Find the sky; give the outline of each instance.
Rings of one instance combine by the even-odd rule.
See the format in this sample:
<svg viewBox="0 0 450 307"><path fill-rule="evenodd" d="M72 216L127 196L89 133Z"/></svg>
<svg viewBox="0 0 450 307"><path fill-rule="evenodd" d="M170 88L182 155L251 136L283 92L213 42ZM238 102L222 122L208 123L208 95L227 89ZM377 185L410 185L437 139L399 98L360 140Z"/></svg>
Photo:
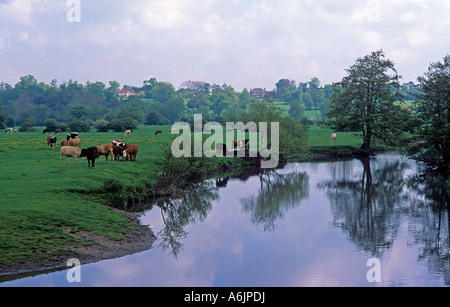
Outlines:
<svg viewBox="0 0 450 307"><path fill-rule="evenodd" d="M21 76L32 75L40 82L49 83L56 78L58 84L72 80L82 83L100 81L108 85L109 81L116 80L122 85L142 86L144 80L152 78L173 84L177 90L182 83L189 80L231 85L238 91L259 87L272 90L280 79L288 79L306 83L316 76L323 85L341 81L347 70L358 58L380 49L394 62L403 82L415 81L426 72L430 63L441 61L450 51L450 0L355 0L344 1L328 0L163 0L0 0L0 81L15 85Z"/></svg>

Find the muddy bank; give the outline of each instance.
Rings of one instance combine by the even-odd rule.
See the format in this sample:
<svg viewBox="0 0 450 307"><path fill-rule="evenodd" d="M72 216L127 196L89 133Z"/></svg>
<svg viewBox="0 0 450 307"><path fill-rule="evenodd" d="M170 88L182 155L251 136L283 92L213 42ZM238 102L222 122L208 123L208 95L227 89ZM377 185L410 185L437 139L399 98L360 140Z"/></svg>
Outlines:
<svg viewBox="0 0 450 307"><path fill-rule="evenodd" d="M139 218L139 214L122 211L119 211L132 221L133 225L133 230L128 232L126 239L118 240L113 240L109 238L94 235L85 232L71 233L70 235L76 237L84 237L95 242L94 244L85 246L68 246L68 248L74 251L74 255L69 258L79 258L81 265L109 259L113 259L133 254L147 250L151 248L156 238L153 232L148 225L141 225ZM0 282L41 274L47 272L68 269L67 264L68 257L66 255L54 260L49 260L39 263L21 263L11 267L0 267Z"/></svg>

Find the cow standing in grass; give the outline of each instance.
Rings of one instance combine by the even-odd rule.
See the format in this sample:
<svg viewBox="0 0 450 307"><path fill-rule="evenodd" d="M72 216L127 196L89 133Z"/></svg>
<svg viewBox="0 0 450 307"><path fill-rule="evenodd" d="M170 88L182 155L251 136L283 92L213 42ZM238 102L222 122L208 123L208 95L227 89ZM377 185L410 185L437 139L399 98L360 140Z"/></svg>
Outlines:
<svg viewBox="0 0 450 307"><path fill-rule="evenodd" d="M95 166L95 161L97 157L98 153L97 147L91 147L87 149L82 149L81 152L80 157L85 157L88 161L88 167L90 167L92 162L92 168L96 167Z"/></svg>
<svg viewBox="0 0 450 307"><path fill-rule="evenodd" d="M63 158L65 156L67 163L70 165L68 158L69 157L74 157L75 159L75 163L78 163L78 159L81 155L81 151L79 148L75 147L73 147L65 146L61 148L60 153L60 164L62 164Z"/></svg>
<svg viewBox="0 0 450 307"><path fill-rule="evenodd" d="M57 140L58 139L54 136L51 135L47 137L47 142L48 146L52 149L56 148Z"/></svg>
<svg viewBox="0 0 450 307"><path fill-rule="evenodd" d="M123 157L124 161L128 161L128 159L129 157L131 161L136 161L136 158L138 150L138 146L134 144L124 144Z"/></svg>
<svg viewBox="0 0 450 307"><path fill-rule="evenodd" d="M337 142L337 136L334 132L333 134L331 134L330 138L331 142Z"/></svg>

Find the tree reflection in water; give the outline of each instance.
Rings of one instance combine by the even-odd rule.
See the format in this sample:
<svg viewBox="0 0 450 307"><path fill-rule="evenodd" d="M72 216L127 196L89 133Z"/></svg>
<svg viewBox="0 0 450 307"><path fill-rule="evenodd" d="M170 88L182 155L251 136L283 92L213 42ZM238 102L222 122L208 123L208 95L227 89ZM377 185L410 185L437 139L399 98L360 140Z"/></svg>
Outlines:
<svg viewBox="0 0 450 307"><path fill-rule="evenodd" d="M351 177L349 172L343 172L348 176L337 177L333 180L322 182L317 186L327 190L326 194L330 200L333 217L333 225L343 230L358 248L375 256L380 256L385 249L391 246L398 232L401 208L397 206L401 201L403 196L404 178L404 172L407 167L407 163L400 160L391 161L365 158L360 160L363 166L362 175L355 177ZM375 166L372 172L371 162Z"/></svg>
<svg viewBox="0 0 450 307"><path fill-rule="evenodd" d="M430 270L442 274L446 285L450 285L450 198L447 189L445 177L437 172L426 171L412 176L408 181L408 186L418 191L418 193L424 197L413 202L410 207L410 216L414 221L409 228L413 240L412 244L421 246L419 256L419 260L426 261Z"/></svg>
<svg viewBox="0 0 450 307"><path fill-rule="evenodd" d="M176 258L182 247L181 240L187 236L186 226L205 220L208 214L212 209L212 202L219 199L218 187L226 187L230 177L225 177L192 184L183 192L177 195L158 199L155 204L160 208L164 226L156 236L160 238L162 249L169 249ZM308 197L309 185L308 175L304 173L279 174L274 170L252 170L244 172L235 178L246 182L252 176L259 176L261 189L258 195L242 199L243 211L251 213L252 223L263 224L265 231L272 231L275 227L276 220L282 218L289 209L298 205L301 200Z"/></svg>
<svg viewBox="0 0 450 307"><path fill-rule="evenodd" d="M176 258L182 247L181 239L185 238L187 234L185 227L191 224L204 221L212 208L211 202L219 198L218 189L211 180L198 183L193 183L187 187L183 193L170 197L161 198L156 201L156 205L160 208L164 226L161 231L157 235L161 240L160 246L164 249L169 249Z"/></svg>
<svg viewBox="0 0 450 307"><path fill-rule="evenodd" d="M426 262L430 271L442 274L445 284L450 286L450 215L449 206L450 200L446 184L446 177L428 172L420 172L398 156L387 156L379 158L360 160L363 167L362 173L357 176L352 176L351 172L336 169L346 167L345 163L337 165L334 171L339 174L331 180L320 183L318 187L326 190L326 194L330 200L333 217L333 225L339 228L349 236L350 240L356 247L377 257L381 256L383 252L391 247L398 233L401 220L406 221L409 237L413 239L407 242L409 247L417 246L419 250L418 261ZM414 175L408 176L406 171L414 171Z"/></svg>
<svg viewBox="0 0 450 307"><path fill-rule="evenodd" d="M258 195L242 199L241 200L244 212L249 213L254 224L262 224L265 231L273 231L276 226L276 221L283 218L287 211L299 205L300 201L309 197L309 178L307 173L303 172L297 172L286 174L281 174L273 170L264 170L259 174L260 184L260 190Z"/></svg>

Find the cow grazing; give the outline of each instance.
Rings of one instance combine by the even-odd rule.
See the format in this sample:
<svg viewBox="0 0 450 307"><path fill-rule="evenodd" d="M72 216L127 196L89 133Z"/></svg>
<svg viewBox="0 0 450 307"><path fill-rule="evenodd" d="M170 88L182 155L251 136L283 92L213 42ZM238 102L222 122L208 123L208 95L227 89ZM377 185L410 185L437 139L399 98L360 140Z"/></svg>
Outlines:
<svg viewBox="0 0 450 307"><path fill-rule="evenodd" d="M8 128L5 130L5 134L10 133L12 134L13 132L13 128Z"/></svg>
<svg viewBox="0 0 450 307"><path fill-rule="evenodd" d="M118 146L120 145L118 144L122 144L122 140L118 139L119 140L113 140L112 143L113 145Z"/></svg>
<svg viewBox="0 0 450 307"><path fill-rule="evenodd" d="M123 157L124 161L128 161L128 159L129 157L131 161L136 161L136 158L138 150L138 146L134 144L124 144Z"/></svg>
<svg viewBox="0 0 450 307"><path fill-rule="evenodd" d="M119 160L119 157L123 156L123 149L119 146L113 145L113 154L114 160Z"/></svg>
<svg viewBox="0 0 450 307"><path fill-rule="evenodd" d="M56 148L57 142L57 138L54 136L51 135L47 137L47 142L48 146L52 149Z"/></svg>
<svg viewBox="0 0 450 307"><path fill-rule="evenodd" d="M126 130L124 134L126 136L131 134L132 132L132 130Z"/></svg>
<svg viewBox="0 0 450 307"><path fill-rule="evenodd" d="M78 133L76 132L72 132L74 133L69 133L66 138L68 142L71 138L72 139L78 138Z"/></svg>
<svg viewBox="0 0 450 307"><path fill-rule="evenodd" d="M162 131L161 130L157 130L155 133L155 135L161 134L162 136Z"/></svg>
<svg viewBox="0 0 450 307"><path fill-rule="evenodd" d="M90 167L92 162L92 168L96 167L95 166L95 161L97 157L97 147L91 147L87 149L82 149L81 152L80 157L85 157L88 161L88 167Z"/></svg>
<svg viewBox="0 0 450 307"><path fill-rule="evenodd" d="M61 129L56 129L54 133L57 134L57 133L61 133L62 132Z"/></svg>
<svg viewBox="0 0 450 307"><path fill-rule="evenodd" d="M71 146L76 147L80 147L80 142L82 141L78 138L73 138L75 139L71 139L68 141L68 145Z"/></svg>
<svg viewBox="0 0 450 307"><path fill-rule="evenodd" d="M68 145L68 141L65 139L64 138L61 142L61 147L67 146Z"/></svg>
<svg viewBox="0 0 450 307"><path fill-rule="evenodd" d="M108 144L104 144L99 146L97 146L97 161L99 158L99 156L104 155L106 159L107 160L108 160L108 156L111 155L113 161L115 159L113 151L113 146L115 146L111 143Z"/></svg>
<svg viewBox="0 0 450 307"><path fill-rule="evenodd" d="M334 132L333 134L331 134L330 138L331 142L337 142L337 136Z"/></svg>
<svg viewBox="0 0 450 307"><path fill-rule="evenodd" d="M47 128L43 130L42 134L49 133L51 133L51 130Z"/></svg>
<svg viewBox="0 0 450 307"><path fill-rule="evenodd" d="M19 133L19 129L14 129L14 133Z"/></svg>
<svg viewBox="0 0 450 307"><path fill-rule="evenodd" d="M79 148L75 147L63 146L65 147L61 147L60 152L60 166L62 163L63 157L65 156L67 163L70 165L68 158L69 157L74 157L75 159L75 163L78 163L78 159L81 155L81 151Z"/></svg>

